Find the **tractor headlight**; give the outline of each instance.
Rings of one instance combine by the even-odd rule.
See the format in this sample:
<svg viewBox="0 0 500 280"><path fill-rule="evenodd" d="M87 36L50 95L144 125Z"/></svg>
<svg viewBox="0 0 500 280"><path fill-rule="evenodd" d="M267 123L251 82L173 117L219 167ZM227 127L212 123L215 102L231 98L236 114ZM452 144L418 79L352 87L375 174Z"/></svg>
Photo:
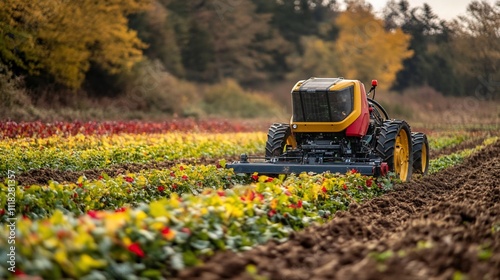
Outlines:
<svg viewBox="0 0 500 280"><path fill-rule="evenodd" d="M298 125L297 124L293 124L292 127L293 129L297 129Z"/></svg>

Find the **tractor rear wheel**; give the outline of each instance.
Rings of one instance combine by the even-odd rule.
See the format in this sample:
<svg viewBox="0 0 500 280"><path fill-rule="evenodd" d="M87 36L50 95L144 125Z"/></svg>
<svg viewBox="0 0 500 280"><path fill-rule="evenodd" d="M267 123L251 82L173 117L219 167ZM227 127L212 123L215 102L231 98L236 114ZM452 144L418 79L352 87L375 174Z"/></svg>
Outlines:
<svg viewBox="0 0 500 280"><path fill-rule="evenodd" d="M417 132L412 134L413 150L413 172L425 175L428 173L429 163L429 146L427 138L424 133Z"/></svg>
<svg viewBox="0 0 500 280"><path fill-rule="evenodd" d="M404 121L394 120L384 121L379 134L378 137L376 150L388 165L391 172L395 172L400 180L404 182L409 181L412 175L413 163L413 150L410 126Z"/></svg>
<svg viewBox="0 0 500 280"><path fill-rule="evenodd" d="M289 124L276 123L271 125L268 132L268 136L266 144L265 159L269 159L273 157L280 156L284 151L287 142L287 138L291 136L291 130Z"/></svg>

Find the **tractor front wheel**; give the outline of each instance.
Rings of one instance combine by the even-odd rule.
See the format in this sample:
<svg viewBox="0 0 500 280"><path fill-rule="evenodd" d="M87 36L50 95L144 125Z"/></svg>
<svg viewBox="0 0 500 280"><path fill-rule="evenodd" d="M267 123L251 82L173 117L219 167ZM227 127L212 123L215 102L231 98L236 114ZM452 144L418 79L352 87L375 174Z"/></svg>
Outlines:
<svg viewBox="0 0 500 280"><path fill-rule="evenodd" d="M400 180L404 182L409 181L412 175L413 165L413 147L410 127L405 121L393 120L385 121L382 126L378 137L376 150L380 155L383 161L387 163L391 172L395 172Z"/></svg>
<svg viewBox="0 0 500 280"><path fill-rule="evenodd" d="M283 153L289 137L291 137L291 130L289 124L276 123L271 125L268 132L268 136L266 144L265 157L268 160L273 157L279 156Z"/></svg>

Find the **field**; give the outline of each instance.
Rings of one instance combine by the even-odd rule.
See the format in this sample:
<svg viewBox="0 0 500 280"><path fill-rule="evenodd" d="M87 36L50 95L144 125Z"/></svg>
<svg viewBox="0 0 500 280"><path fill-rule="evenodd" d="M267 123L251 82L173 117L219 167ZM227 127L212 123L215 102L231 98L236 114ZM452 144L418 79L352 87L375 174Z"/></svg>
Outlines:
<svg viewBox="0 0 500 280"><path fill-rule="evenodd" d="M123 122L87 123L0 123L0 221L4 225L0 230L0 278L29 277L35 279L77 278L82 279L216 279L227 278L250 279L500 279L500 145L498 130L468 128L448 130L414 129L428 133L431 150L430 174L423 177L415 175L411 182L401 183L392 177L376 178L361 175L354 170L341 174L300 174L273 178L256 174L244 176L225 168L226 163L235 159L243 152L262 156L266 139L267 124L259 122L201 121L182 120L160 123Z"/></svg>

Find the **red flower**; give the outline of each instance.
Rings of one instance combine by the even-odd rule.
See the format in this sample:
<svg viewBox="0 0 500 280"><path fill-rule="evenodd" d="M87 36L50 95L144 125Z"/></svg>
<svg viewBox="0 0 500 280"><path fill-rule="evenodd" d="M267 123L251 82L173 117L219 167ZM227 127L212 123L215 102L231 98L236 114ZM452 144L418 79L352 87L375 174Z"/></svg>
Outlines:
<svg viewBox="0 0 500 280"><path fill-rule="evenodd" d="M187 180L188 178L188 176L187 175L183 175L182 178L183 180Z"/></svg>
<svg viewBox="0 0 500 280"><path fill-rule="evenodd" d="M128 182L131 183L135 180L134 179L128 176L127 175L124 179Z"/></svg>
<svg viewBox="0 0 500 280"><path fill-rule="evenodd" d="M172 177L176 177L175 173L173 172L171 172L170 175Z"/></svg>
<svg viewBox="0 0 500 280"><path fill-rule="evenodd" d="M257 174L254 174L250 177L255 181L257 181L259 177Z"/></svg>
<svg viewBox="0 0 500 280"><path fill-rule="evenodd" d="M344 190L347 190L348 188L346 184L344 184L343 187Z"/></svg>
<svg viewBox="0 0 500 280"><path fill-rule="evenodd" d="M25 186L24 189L26 190L30 188L29 184L28 186Z"/></svg>
<svg viewBox="0 0 500 280"><path fill-rule="evenodd" d="M69 233L67 231L63 230L58 230L56 234L58 238L58 239L62 239L69 236Z"/></svg>
<svg viewBox="0 0 500 280"><path fill-rule="evenodd" d="M81 183L76 184L79 186L77 187L82 187L84 185Z"/></svg>
<svg viewBox="0 0 500 280"><path fill-rule="evenodd" d="M257 193L257 196L260 201L264 200L264 195L263 195L259 193Z"/></svg>
<svg viewBox="0 0 500 280"><path fill-rule="evenodd" d="M78 193L75 192L73 195L73 198L77 198L78 197Z"/></svg>
<svg viewBox="0 0 500 280"><path fill-rule="evenodd" d="M165 226L161 231L162 236L166 239L170 241L171 241L175 238L176 234L177 233L173 230L172 230L167 226Z"/></svg>
<svg viewBox="0 0 500 280"><path fill-rule="evenodd" d="M98 179L99 180L101 180L105 178L103 176L99 176Z"/></svg>
<svg viewBox="0 0 500 280"><path fill-rule="evenodd" d="M140 257L144 257L145 255L144 251L141 249L140 245L136 242L131 244L130 244L127 249L131 252L135 254Z"/></svg>
<svg viewBox="0 0 500 280"><path fill-rule="evenodd" d="M366 181L366 185L369 189L372 185L373 183L373 181L371 178Z"/></svg>
<svg viewBox="0 0 500 280"><path fill-rule="evenodd" d="M266 179L266 182L271 182L275 179L271 177L270 177Z"/></svg>
<svg viewBox="0 0 500 280"><path fill-rule="evenodd" d="M100 219L100 218L97 211L93 210L89 210L87 213L91 218L96 219Z"/></svg>
<svg viewBox="0 0 500 280"><path fill-rule="evenodd" d="M14 275L18 276L22 276L26 275L23 271L19 269L15 269L14 274Z"/></svg>
<svg viewBox="0 0 500 280"><path fill-rule="evenodd" d="M300 200L296 203L298 204L292 204L288 207L295 209L302 208L302 200Z"/></svg>
<svg viewBox="0 0 500 280"><path fill-rule="evenodd" d="M0 209L0 216L5 214L5 209L1 208L3 209Z"/></svg>
<svg viewBox="0 0 500 280"><path fill-rule="evenodd" d="M216 165L217 170L218 169L222 168L222 167L218 162Z"/></svg>
<svg viewBox="0 0 500 280"><path fill-rule="evenodd" d="M324 185L321 190L323 193L326 193L327 191L326 187Z"/></svg>
<svg viewBox="0 0 500 280"><path fill-rule="evenodd" d="M358 170L354 169L350 169L352 170L350 171L353 175L354 174L358 173Z"/></svg>
<svg viewBox="0 0 500 280"><path fill-rule="evenodd" d="M179 170L183 171L185 169L184 166L181 165L179 168Z"/></svg>
<svg viewBox="0 0 500 280"><path fill-rule="evenodd" d="M254 200L255 196L255 192L253 191L252 190L249 194L249 200L252 201Z"/></svg>
<svg viewBox="0 0 500 280"><path fill-rule="evenodd" d="M128 209L125 207L121 207L117 209L116 208L115 212L124 212Z"/></svg>
<svg viewBox="0 0 500 280"><path fill-rule="evenodd" d="M191 230L189 228L185 227L180 230L180 231L189 235L191 234Z"/></svg>
<svg viewBox="0 0 500 280"><path fill-rule="evenodd" d="M172 187L173 189L177 189L179 187L175 184L173 184Z"/></svg>
<svg viewBox="0 0 500 280"><path fill-rule="evenodd" d="M165 187L163 186L158 186L158 190L159 192L163 192L165 189Z"/></svg>
<svg viewBox="0 0 500 280"><path fill-rule="evenodd" d="M269 211L268 214L269 217L272 217L278 212L274 209L273 209Z"/></svg>
<svg viewBox="0 0 500 280"><path fill-rule="evenodd" d="M284 195L291 196L291 192L290 194L289 190L286 190L284 193L286 194Z"/></svg>
<svg viewBox="0 0 500 280"><path fill-rule="evenodd" d="M217 194L221 197L225 196L225 192L223 191L217 191Z"/></svg>

